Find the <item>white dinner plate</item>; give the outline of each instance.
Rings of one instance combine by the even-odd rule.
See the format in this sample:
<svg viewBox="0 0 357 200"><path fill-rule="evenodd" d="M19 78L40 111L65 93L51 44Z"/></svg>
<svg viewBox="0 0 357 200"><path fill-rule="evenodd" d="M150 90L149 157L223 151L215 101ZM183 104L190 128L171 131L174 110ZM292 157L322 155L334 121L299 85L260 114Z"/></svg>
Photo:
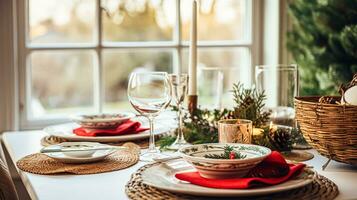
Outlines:
<svg viewBox="0 0 357 200"><path fill-rule="evenodd" d="M93 150L91 154L85 156L81 154L75 154L75 152L71 152L71 154L67 153L60 152L50 153L44 153L48 156L61 162L66 163L71 163L76 164L85 163L96 162L102 160L109 155L115 152L116 150L114 147L113 149L103 150ZM75 145L84 145L93 147L110 147L110 145L100 144L101 143L80 142L65 142L67 143L63 143L46 147L44 148L52 148L56 146L62 147L63 145L68 146ZM74 146L70 148L72 149L75 148Z"/></svg>
<svg viewBox="0 0 357 200"><path fill-rule="evenodd" d="M112 142L127 141L131 141L141 139L148 138L150 134L149 130L145 131L135 134L129 134L114 136L101 136L93 137L83 136L79 136L73 133L73 129L80 127L78 124L74 123L65 123L67 124L63 124L51 126L44 128L44 131L50 135L58 137L63 138L69 141L77 141L100 142ZM155 122L154 127L154 134L156 135L160 135L168 132L171 130L169 126L165 126L159 123L160 122ZM144 127L148 127L147 123L142 123L143 128Z"/></svg>
<svg viewBox="0 0 357 200"><path fill-rule="evenodd" d="M191 195L204 196L223 197L234 196L238 197L263 195L280 192L297 188L302 187L309 184L313 181L313 177L307 178L302 178L308 175L305 171L297 177L280 184L276 185L263 187L259 188L245 189L219 189L204 187L192 184L176 179L174 175L179 172L167 166L164 162L163 164L155 165L146 169L142 173L142 179L144 183L150 186L175 193L187 194ZM191 169L185 169L185 171L192 171L196 170L192 167ZM312 172L314 177L316 172Z"/></svg>

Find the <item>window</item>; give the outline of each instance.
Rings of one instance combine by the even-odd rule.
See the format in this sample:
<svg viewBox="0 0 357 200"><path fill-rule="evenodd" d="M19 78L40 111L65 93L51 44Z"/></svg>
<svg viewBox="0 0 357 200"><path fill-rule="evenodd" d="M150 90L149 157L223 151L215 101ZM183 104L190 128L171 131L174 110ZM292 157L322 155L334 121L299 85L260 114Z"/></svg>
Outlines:
<svg viewBox="0 0 357 200"><path fill-rule="evenodd" d="M68 114L78 113L107 112L123 109L131 109L127 100L126 91L128 76L134 70L157 70L170 72L187 72L188 60L189 35L192 0L32 0L18 1L18 24L20 95L21 128L28 128L63 121ZM213 69L220 68L222 74L226 77L224 84L226 94L232 82L241 81L248 84L252 84L253 66L259 62L259 51L260 47L257 38L258 26L254 23L259 15L258 0L199 0L198 47L198 60L201 77L210 77ZM216 84L204 78L207 83Z"/></svg>

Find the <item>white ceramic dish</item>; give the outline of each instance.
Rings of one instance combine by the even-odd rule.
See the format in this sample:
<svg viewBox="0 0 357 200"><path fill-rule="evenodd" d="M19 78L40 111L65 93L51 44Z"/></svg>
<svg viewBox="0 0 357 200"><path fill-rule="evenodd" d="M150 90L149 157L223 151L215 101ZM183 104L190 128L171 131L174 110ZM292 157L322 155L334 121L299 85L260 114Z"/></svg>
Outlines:
<svg viewBox="0 0 357 200"><path fill-rule="evenodd" d="M67 142L57 145L60 146L62 150L63 149L69 148L72 149L81 149L79 150L89 149L85 151L84 151L63 152L63 154L64 154L71 157L88 157L92 156L95 152L95 150L91 150L90 148L94 148L100 146L102 146L98 143L80 142Z"/></svg>
<svg viewBox="0 0 357 200"><path fill-rule="evenodd" d="M271 149L261 146L248 144L230 143L225 144L215 143L205 144L194 145L182 148L179 151L180 155L188 162L192 164L197 170L201 176L207 178L220 179L236 177L242 177L246 175L249 171L262 161L266 157L271 153ZM207 158L208 155L219 155L223 154L224 150L223 150L226 145L233 147L235 152L239 153L243 157L238 159L223 159Z"/></svg>
<svg viewBox="0 0 357 200"><path fill-rule="evenodd" d="M134 134L130 134L114 136L103 136L93 137L81 136L75 135L72 130L81 126L75 123L65 123L67 124L63 124L51 126L45 128L44 131L50 135L66 139L69 141L78 141L99 142L111 142L130 141L148 138L150 134L149 130L141 132L141 133ZM156 122L154 126L155 129L154 132L155 135L160 135L169 132L171 129L168 127ZM143 127L148 127L147 124L143 123L142 124Z"/></svg>
<svg viewBox="0 0 357 200"><path fill-rule="evenodd" d="M83 115L71 116L72 120L80 125L85 128L100 129L104 129L116 127L134 117L135 117L135 114L128 112L118 112L120 113L106 114L99 114L87 115Z"/></svg>
<svg viewBox="0 0 357 200"><path fill-rule="evenodd" d="M86 163L95 162L99 161L103 159L109 155L115 152L116 150L114 147L113 149L103 150L90 150L86 151L68 152L66 152L44 153L48 156L61 162L68 163L77 163L75 164ZM44 148L57 148L59 147L64 149L67 148L76 149L74 148L82 149L86 148L105 147L111 147L108 145L98 143L84 142L66 142L64 143L63 143L46 147Z"/></svg>
<svg viewBox="0 0 357 200"><path fill-rule="evenodd" d="M237 197L252 196L263 195L275 193L289 190L305 186L311 183L316 175L314 171L310 171L310 177L308 177L309 173L305 171L297 177L280 184L276 185L263 187L259 188L245 189L221 189L209 188L195 185L176 179L174 175L178 172L169 168L164 162L163 164L155 165L146 169L142 173L142 179L144 183L150 186L154 187L171 192L185 194L201 196L222 197L226 197L233 196ZM184 171L196 171L193 167Z"/></svg>

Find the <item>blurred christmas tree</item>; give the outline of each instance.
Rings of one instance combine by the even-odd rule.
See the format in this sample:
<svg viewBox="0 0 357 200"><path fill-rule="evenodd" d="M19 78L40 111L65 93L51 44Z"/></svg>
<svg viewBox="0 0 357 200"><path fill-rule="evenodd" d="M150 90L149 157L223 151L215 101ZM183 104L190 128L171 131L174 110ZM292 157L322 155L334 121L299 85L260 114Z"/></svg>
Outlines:
<svg viewBox="0 0 357 200"><path fill-rule="evenodd" d="M290 13L293 18L293 27L292 31L288 33L288 39L287 46L299 66L301 79L301 95L309 95L336 94L341 83L345 83L352 79L353 74L357 72L357 0L295 0L290 2L289 9Z"/></svg>

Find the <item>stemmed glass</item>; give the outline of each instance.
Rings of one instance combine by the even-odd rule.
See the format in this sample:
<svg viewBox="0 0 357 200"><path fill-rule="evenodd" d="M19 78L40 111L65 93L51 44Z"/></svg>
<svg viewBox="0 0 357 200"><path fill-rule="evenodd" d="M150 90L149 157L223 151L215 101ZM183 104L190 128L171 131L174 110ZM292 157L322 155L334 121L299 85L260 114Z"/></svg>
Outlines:
<svg viewBox="0 0 357 200"><path fill-rule="evenodd" d="M153 122L155 117L169 105L171 98L171 88L167 72L138 72L131 74L128 85L128 98L132 106L142 115L148 118L150 126L150 131L149 148L146 152L141 155L141 160L146 161L151 161L155 158L161 157L160 151L155 147L155 142Z"/></svg>
<svg viewBox="0 0 357 200"><path fill-rule="evenodd" d="M176 105L178 110L177 115L178 113L178 132L177 137L174 143L168 147L169 149L176 150L184 146L190 145L185 139L184 137L182 127L183 129L182 114L182 104L187 94L188 79L188 75L186 74L179 74L181 75L174 74L170 74L169 77L172 89L172 99Z"/></svg>

